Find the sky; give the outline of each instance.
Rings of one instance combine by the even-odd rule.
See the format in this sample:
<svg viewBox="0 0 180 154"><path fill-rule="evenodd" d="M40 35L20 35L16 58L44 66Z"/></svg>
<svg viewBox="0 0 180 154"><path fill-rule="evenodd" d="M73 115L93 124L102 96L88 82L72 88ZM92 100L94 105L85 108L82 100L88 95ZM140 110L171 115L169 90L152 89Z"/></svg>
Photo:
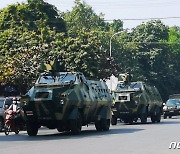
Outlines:
<svg viewBox="0 0 180 154"><path fill-rule="evenodd" d="M115 19L120 19L122 20L124 24L124 28L126 28L130 29L135 27L143 23L151 20L151 18L161 18L162 22L166 25L171 27L172 26L180 26L180 0L85 0L86 3L92 7L94 11L98 14L103 13L104 15L104 19L110 21L114 20ZM43 0L45 1L56 6L58 10L62 12L66 12L67 10L71 11L73 6L74 6L74 0ZM27 2L27 0L1 0L0 5L0 9L6 7L11 4L15 3L19 2L17 3Z"/></svg>

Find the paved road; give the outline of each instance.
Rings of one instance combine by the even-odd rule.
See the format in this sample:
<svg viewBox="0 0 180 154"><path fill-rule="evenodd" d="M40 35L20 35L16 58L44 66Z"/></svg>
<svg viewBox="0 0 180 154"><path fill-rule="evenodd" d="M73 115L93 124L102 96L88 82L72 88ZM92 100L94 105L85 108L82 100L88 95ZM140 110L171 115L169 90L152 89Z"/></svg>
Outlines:
<svg viewBox="0 0 180 154"><path fill-rule="evenodd" d="M110 131L106 132L97 132L93 124L88 127L83 127L82 133L79 135L72 135L69 133L59 133L55 130L51 130L43 128L40 129L37 137L29 137L24 130L18 136L13 133L6 137L2 131L0 134L0 154L63 154L180 154L180 149L169 149L170 142L174 141L176 142L180 142L180 116L179 118L167 119L163 119L160 124L150 124L152 123L144 124L126 125L119 123L115 126L111 126Z"/></svg>

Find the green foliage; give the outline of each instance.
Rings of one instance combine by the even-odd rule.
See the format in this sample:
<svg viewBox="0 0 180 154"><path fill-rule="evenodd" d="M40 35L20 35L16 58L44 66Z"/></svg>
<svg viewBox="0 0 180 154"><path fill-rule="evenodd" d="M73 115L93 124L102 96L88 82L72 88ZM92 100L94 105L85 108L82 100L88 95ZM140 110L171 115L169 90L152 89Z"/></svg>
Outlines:
<svg viewBox="0 0 180 154"><path fill-rule="evenodd" d="M173 67L173 61L172 56L173 58L172 50L169 45L168 41L169 35L168 36L169 29L168 27L164 25L161 21L157 20L159 21L151 21L144 24L138 26L133 30L133 34L132 41L137 42L138 44L139 51L137 56L138 60L138 62L142 71L142 75L147 79L147 81L157 86L160 91L162 96L167 99L170 93L174 93L172 92L179 89L175 88L177 83L175 71Z"/></svg>
<svg viewBox="0 0 180 154"><path fill-rule="evenodd" d="M159 21L151 21L144 24L140 25L136 28L133 30L132 41L138 43L139 52L137 56L138 56L138 60L142 70L144 71L144 74L146 78L152 78L152 79L156 76L152 75L151 77L151 74L155 74L159 72L161 70L156 69L158 64L159 68L161 67L159 66L163 66L165 65L160 62L163 62L158 60L163 59L168 55L167 45L163 43L163 42L167 41L168 37L168 28Z"/></svg>
<svg viewBox="0 0 180 154"><path fill-rule="evenodd" d="M99 78L103 79L108 77L112 74L117 75L120 73L129 72L133 74L134 80L141 80L149 82L157 86L165 100L171 93L180 93L180 74L179 76L180 68L180 50L179 46L180 38L180 27L168 27L159 20L151 21L142 24L136 27L130 32L123 29L123 22L119 19L109 23L105 21L102 14L98 15L93 11L92 7L88 6L85 2L75 1L75 5L71 11L60 14L56 7L47 3L42 0L28 0L28 3L14 4L9 6L0 11L0 84L14 84L20 87L30 87L33 82L37 77L40 72L44 71L43 64L55 61L56 71L77 71L82 72L88 77ZM109 57L110 38L117 32L119 34L112 38L112 57Z"/></svg>
<svg viewBox="0 0 180 154"><path fill-rule="evenodd" d="M172 51L177 54L179 54L180 52L180 47L179 49L180 43L180 27L173 27L169 28L169 35L168 42L172 48L173 50Z"/></svg>
<svg viewBox="0 0 180 154"><path fill-rule="evenodd" d="M64 14L64 20L66 21L67 25L68 33L73 36L77 36L76 35L78 32L79 34L82 29L90 32L92 30L101 30L106 28L106 23L104 21L103 16L101 13L99 16L93 11L92 7L89 6L84 2L81 3L79 0L76 0L75 3L76 4L73 8L71 12L68 12Z"/></svg>
<svg viewBox="0 0 180 154"><path fill-rule="evenodd" d="M21 30L27 29L28 30L33 30L37 31L41 29L43 27L48 27L53 30L53 29L60 32L66 32L66 29L65 24L63 20L58 13L57 9L54 6L47 3L42 0L29 0L27 4L18 4L10 5L2 10L1 9L0 18L0 29L3 30L15 28L16 29L17 28Z"/></svg>
<svg viewBox="0 0 180 154"><path fill-rule="evenodd" d="M111 31L114 33L118 32L123 30L123 22L119 19L117 20L113 20L113 22L109 24L110 30Z"/></svg>
<svg viewBox="0 0 180 154"><path fill-rule="evenodd" d="M40 71L40 65L49 59L49 53L52 49L51 43L56 37L56 32L66 32L65 22L63 20L55 7L47 3L42 0L29 0L27 4L16 4L10 5L6 8L2 9L0 13L1 14L0 19L0 58L1 62L0 67L0 84L13 84L22 86L23 85L31 85L34 79Z"/></svg>

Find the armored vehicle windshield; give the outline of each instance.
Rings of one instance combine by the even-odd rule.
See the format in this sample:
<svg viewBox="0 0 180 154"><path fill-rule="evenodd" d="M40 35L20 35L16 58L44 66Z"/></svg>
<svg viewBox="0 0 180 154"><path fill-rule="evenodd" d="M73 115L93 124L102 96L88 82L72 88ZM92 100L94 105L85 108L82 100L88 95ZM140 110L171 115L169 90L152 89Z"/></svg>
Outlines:
<svg viewBox="0 0 180 154"><path fill-rule="evenodd" d="M39 81L38 79L38 84L58 84L69 83L73 81L75 81L75 76L76 78L75 74L69 73L61 73L57 74L55 76L49 75L43 74L45 75L40 76Z"/></svg>
<svg viewBox="0 0 180 154"><path fill-rule="evenodd" d="M119 91L133 90L138 90L142 89L142 84L141 83L133 82L131 83L127 85L126 85L123 83L119 83L117 86L116 90Z"/></svg>

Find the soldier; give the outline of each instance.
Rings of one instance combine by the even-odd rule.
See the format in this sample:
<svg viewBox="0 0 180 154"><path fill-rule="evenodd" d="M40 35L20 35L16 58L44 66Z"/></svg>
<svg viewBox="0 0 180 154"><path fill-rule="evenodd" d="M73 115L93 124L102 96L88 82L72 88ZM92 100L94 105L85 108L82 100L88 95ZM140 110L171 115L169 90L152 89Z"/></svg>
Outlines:
<svg viewBox="0 0 180 154"><path fill-rule="evenodd" d="M120 76L121 78L125 85L127 85L130 81L131 83L132 78L132 74L131 74L127 72L128 73L120 74Z"/></svg>

